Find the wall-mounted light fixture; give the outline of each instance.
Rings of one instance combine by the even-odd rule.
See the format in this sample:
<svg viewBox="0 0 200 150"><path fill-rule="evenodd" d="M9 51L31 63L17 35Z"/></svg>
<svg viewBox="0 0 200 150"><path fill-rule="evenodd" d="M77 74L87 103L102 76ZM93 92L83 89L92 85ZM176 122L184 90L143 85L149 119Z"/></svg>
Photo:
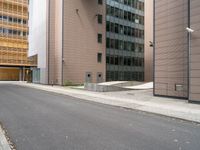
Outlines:
<svg viewBox="0 0 200 150"><path fill-rule="evenodd" d="M185 29L189 32L187 33L193 33L194 31L194 30L188 27Z"/></svg>
<svg viewBox="0 0 200 150"><path fill-rule="evenodd" d="M154 45L152 41L149 41L149 45L150 47L154 47Z"/></svg>

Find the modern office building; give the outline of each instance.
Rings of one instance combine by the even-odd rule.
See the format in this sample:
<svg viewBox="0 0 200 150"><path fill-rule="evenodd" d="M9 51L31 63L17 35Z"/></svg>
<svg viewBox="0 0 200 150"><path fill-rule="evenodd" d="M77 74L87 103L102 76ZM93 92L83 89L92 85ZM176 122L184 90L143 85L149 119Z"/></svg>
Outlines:
<svg viewBox="0 0 200 150"><path fill-rule="evenodd" d="M29 58L29 60L27 56L28 50L28 42L27 38L28 32L28 0L0 0L0 80L29 80L31 75L30 71L30 67L32 66L36 66L36 62L34 58Z"/></svg>
<svg viewBox="0 0 200 150"><path fill-rule="evenodd" d="M107 0L106 3L106 43L106 77L107 81L120 81L118 80L127 81L144 81L144 0Z"/></svg>
<svg viewBox="0 0 200 150"><path fill-rule="evenodd" d="M162 96L169 96L182 98L189 99L189 101L200 102L200 10L200 0L167 0L154 0L155 13L154 24L155 22L154 33L155 40L154 59L154 65L155 63L154 72L154 94Z"/></svg>
<svg viewBox="0 0 200 150"><path fill-rule="evenodd" d="M58 84L62 85L72 83L97 82L123 80L127 81L133 80L144 81L144 0L125 0L121 1L113 0L94 0L84 1L78 0L74 1L68 0L42 0L30 0L30 19L29 23L30 29L29 42L29 56L37 56L38 60L38 67L33 69L33 74L34 82L37 82L45 84Z"/></svg>
<svg viewBox="0 0 200 150"><path fill-rule="evenodd" d="M44 84L58 84L62 85L69 84L78 84L86 82L101 82L105 81L105 47L106 42L105 37L106 30L105 23L105 1L99 0L89 0L85 1L79 0L73 1L75 0L30 0L30 31L29 42L30 40L29 55L32 56L37 55L38 61L38 68L33 69L34 71L34 82L38 82Z"/></svg>

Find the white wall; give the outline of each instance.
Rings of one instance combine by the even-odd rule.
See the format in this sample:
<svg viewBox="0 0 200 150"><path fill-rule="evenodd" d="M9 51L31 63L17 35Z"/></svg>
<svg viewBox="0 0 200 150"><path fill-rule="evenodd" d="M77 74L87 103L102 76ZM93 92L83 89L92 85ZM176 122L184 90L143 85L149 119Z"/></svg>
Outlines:
<svg viewBox="0 0 200 150"><path fill-rule="evenodd" d="M48 78L47 54L48 52L47 41L48 34L47 36L48 30L48 0L30 0L29 9L29 56L33 56L37 54L38 56L38 67L40 70L40 83L47 84Z"/></svg>
<svg viewBox="0 0 200 150"><path fill-rule="evenodd" d="M47 43L46 45L47 41L47 0L30 0L29 11L29 51L29 56L32 56L38 54L38 67L41 68L46 68L47 63L46 65Z"/></svg>

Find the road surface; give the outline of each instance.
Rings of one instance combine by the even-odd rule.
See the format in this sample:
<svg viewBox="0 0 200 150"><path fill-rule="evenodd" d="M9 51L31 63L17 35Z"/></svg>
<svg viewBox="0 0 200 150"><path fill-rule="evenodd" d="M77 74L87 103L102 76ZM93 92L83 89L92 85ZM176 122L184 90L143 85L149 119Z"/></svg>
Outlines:
<svg viewBox="0 0 200 150"><path fill-rule="evenodd" d="M120 108L86 101L71 97L19 86L6 84L0 84L0 121L8 131L8 134L18 150L200 150L200 125L191 122L187 122L166 117L130 110Z"/></svg>

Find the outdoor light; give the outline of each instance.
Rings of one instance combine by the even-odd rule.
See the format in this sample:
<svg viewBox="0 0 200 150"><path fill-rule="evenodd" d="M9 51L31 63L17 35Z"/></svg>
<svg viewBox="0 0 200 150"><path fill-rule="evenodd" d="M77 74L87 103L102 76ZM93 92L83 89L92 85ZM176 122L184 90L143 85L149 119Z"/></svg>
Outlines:
<svg viewBox="0 0 200 150"><path fill-rule="evenodd" d="M189 33L193 33L194 31L194 30L188 27L186 29Z"/></svg>
<svg viewBox="0 0 200 150"><path fill-rule="evenodd" d="M154 47L154 45L152 41L149 41L149 45L150 47Z"/></svg>

